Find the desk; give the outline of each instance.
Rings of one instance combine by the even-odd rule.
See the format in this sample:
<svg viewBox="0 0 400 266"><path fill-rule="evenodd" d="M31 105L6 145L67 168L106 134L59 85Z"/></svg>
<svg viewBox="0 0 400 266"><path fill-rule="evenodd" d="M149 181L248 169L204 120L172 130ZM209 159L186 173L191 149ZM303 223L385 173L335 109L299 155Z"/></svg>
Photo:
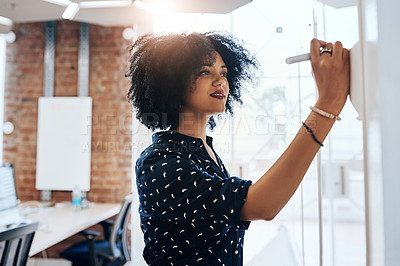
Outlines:
<svg viewBox="0 0 400 266"><path fill-rule="evenodd" d="M30 220L39 222L39 227L35 234L29 254L30 257L50 247L87 228L111 217L119 213L122 204L111 204L95 203L94 205L88 208L80 210L76 210L73 206L66 204L60 207L43 208L40 212L33 213L26 216Z"/></svg>

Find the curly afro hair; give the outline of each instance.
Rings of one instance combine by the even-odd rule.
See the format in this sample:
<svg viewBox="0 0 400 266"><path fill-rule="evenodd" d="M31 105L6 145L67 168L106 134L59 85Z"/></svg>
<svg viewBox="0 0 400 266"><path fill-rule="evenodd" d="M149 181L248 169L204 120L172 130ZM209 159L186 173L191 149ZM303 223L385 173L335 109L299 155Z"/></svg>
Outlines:
<svg viewBox="0 0 400 266"><path fill-rule="evenodd" d="M159 36L152 34L148 34L141 37L130 47L131 56L129 60L130 66L126 75L131 81L131 86L127 95L130 101L136 109L136 116L141 123L153 130L176 129L179 125L180 109L184 102L186 94L192 87L193 77L200 69L202 64L207 60L215 60L215 51L219 53L227 66L228 72L227 79L229 83L229 92L226 104L225 112L232 114L234 101L242 105L241 94L241 88L244 82L254 81L252 70L258 68L258 63L253 55L246 50L240 42L228 33L214 32L207 33L173 34ZM211 130L217 125L213 116L207 122Z"/></svg>

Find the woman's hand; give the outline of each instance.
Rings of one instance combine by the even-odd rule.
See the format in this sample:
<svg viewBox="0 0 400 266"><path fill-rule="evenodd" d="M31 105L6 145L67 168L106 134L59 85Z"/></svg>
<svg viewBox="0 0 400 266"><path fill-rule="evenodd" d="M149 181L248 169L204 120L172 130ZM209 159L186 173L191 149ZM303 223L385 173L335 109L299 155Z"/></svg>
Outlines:
<svg viewBox="0 0 400 266"><path fill-rule="evenodd" d="M316 107L333 114L338 115L342 109L349 93L350 79L350 74L349 51L342 46L341 42L329 43L315 39L312 39L310 48L311 62L314 76L318 89L319 93ZM320 54L320 48L329 48L332 50L332 54L327 52Z"/></svg>

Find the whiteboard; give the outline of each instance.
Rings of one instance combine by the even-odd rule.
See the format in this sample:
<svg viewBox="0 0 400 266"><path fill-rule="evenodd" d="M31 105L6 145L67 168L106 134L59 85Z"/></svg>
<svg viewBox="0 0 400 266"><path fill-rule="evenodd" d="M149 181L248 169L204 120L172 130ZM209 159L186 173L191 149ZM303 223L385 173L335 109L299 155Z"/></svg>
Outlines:
<svg viewBox="0 0 400 266"><path fill-rule="evenodd" d="M90 190L91 137L92 103L91 97L39 97L38 112L37 149L36 178L36 189L41 190L63 190L68 191L77 186L83 191Z"/></svg>

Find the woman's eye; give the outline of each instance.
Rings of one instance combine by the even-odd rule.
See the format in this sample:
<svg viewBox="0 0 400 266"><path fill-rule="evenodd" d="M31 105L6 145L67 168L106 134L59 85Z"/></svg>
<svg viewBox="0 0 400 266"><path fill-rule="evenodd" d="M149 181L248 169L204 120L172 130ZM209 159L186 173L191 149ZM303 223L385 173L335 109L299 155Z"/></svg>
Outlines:
<svg viewBox="0 0 400 266"><path fill-rule="evenodd" d="M227 72L220 74L224 77L227 77L228 75L228 73Z"/></svg>
<svg viewBox="0 0 400 266"><path fill-rule="evenodd" d="M210 75L210 71L208 71L204 70L206 71L202 71L201 70L200 75Z"/></svg>

